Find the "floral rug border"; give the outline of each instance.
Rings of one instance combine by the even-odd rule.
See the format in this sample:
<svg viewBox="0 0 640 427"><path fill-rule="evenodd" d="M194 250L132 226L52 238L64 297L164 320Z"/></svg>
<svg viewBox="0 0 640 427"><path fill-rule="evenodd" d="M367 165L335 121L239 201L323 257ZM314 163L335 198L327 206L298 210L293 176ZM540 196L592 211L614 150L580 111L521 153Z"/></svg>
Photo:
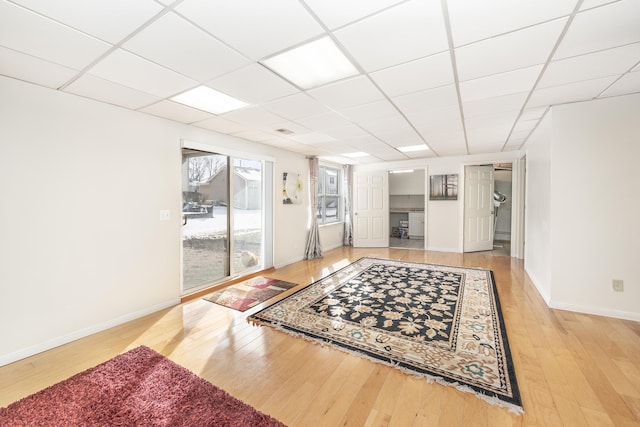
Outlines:
<svg viewBox="0 0 640 427"><path fill-rule="evenodd" d="M272 326L277 329L322 345L328 344L336 348L398 369L411 375L469 392L493 405L504 407L517 414L523 413L522 404L493 273L489 270L478 268L440 265L367 257L363 257L248 317L248 321L255 324ZM378 265L395 266L426 272L435 276L444 272L453 285L460 280L460 298L465 299L468 286L471 290L469 299L485 296L488 300L490 311L485 323L489 331L486 338L479 333L472 336L479 342L486 341L485 348L476 351L495 351L496 355L494 381L498 382L499 386L476 382L446 369L439 369L436 364L421 365L414 354L398 352L385 354L383 350L371 347L371 343L361 344L345 336L332 335L329 327L318 328L317 324L336 324L335 313L326 313L324 299L331 298L329 294L345 286L353 279L361 283L357 278L374 266ZM457 346L473 345L473 341L468 342L468 333L460 330L461 311L463 306L461 301L449 314L442 324L451 323L444 333L431 333L426 337L418 335L414 337L406 336L401 329L391 332L383 328L377 339L384 340L391 336L391 341L424 351L426 357L434 357L430 353L446 358L456 353ZM292 324L287 306L297 307L306 310L302 315L304 319L314 318L316 325ZM348 319L337 319L339 324L344 322L353 327L356 323ZM365 327L363 331L377 333L379 329ZM472 367L480 367L484 364L469 363ZM481 280L485 276L487 290ZM467 322L464 327L474 326ZM375 345L383 346L379 340ZM464 336L467 340L459 339Z"/></svg>

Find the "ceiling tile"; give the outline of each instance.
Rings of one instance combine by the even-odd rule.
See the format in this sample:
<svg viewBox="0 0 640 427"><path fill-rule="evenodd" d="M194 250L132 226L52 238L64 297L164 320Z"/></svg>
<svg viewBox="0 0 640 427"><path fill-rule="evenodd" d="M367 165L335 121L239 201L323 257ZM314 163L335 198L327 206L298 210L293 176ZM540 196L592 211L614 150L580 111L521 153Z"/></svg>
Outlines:
<svg viewBox="0 0 640 427"><path fill-rule="evenodd" d="M187 123L199 122L208 118L214 117L212 114L174 102L165 100L159 102L139 110L139 111L176 121Z"/></svg>
<svg viewBox="0 0 640 427"><path fill-rule="evenodd" d="M310 129L323 131L329 129L342 127L347 126L351 123L350 122L338 114L334 112L330 112L319 115L311 116L295 120L302 125Z"/></svg>
<svg viewBox="0 0 640 427"><path fill-rule="evenodd" d="M438 107L427 110L416 111L406 114L406 116L413 125L417 127L426 127L443 123L455 122L459 124L461 123L461 119L460 110L458 105L452 105L445 107Z"/></svg>
<svg viewBox="0 0 640 427"><path fill-rule="evenodd" d="M290 139L307 144L316 144L329 142L337 140L333 137L319 132L311 132L305 134L293 135L288 138Z"/></svg>
<svg viewBox="0 0 640 427"><path fill-rule="evenodd" d="M584 10L599 6L606 4L616 2L621 0L583 0L583 1L580 7L580 10Z"/></svg>
<svg viewBox="0 0 640 427"><path fill-rule="evenodd" d="M500 152L504 144L504 143L500 142L495 143L490 143L482 144L470 145L469 150L469 154L473 155L474 154L495 153Z"/></svg>
<svg viewBox="0 0 640 427"><path fill-rule="evenodd" d="M379 130L374 134L383 141L392 146L397 147L417 145L424 144L425 142L420 134L411 128L407 128L407 129L395 131L387 131Z"/></svg>
<svg viewBox="0 0 640 427"><path fill-rule="evenodd" d="M162 10L162 7L152 0L93 0L89 1L65 0L12 0L12 1L57 21L112 44L119 43L128 35L153 17Z"/></svg>
<svg viewBox="0 0 640 427"><path fill-rule="evenodd" d="M76 75L77 71L57 64L0 46L0 74L18 79L27 81L51 88L56 89Z"/></svg>
<svg viewBox="0 0 640 427"><path fill-rule="evenodd" d="M254 60L258 60L324 33L322 28L297 0L272 0L268 1L257 0L213 1L207 0L186 0L175 9L190 20L216 36L235 49Z"/></svg>
<svg viewBox="0 0 640 427"><path fill-rule="evenodd" d="M619 2L582 12L577 15L555 54L554 59L559 59L623 45L640 41L640 25L638 24L640 15L640 2L636 0L624 0Z"/></svg>
<svg viewBox="0 0 640 427"><path fill-rule="evenodd" d="M365 153L366 152L377 157L380 157L386 160L389 157L398 159L407 158L408 156L404 153L400 152L396 149L387 145L388 144L379 143L370 146L365 149Z"/></svg>
<svg viewBox="0 0 640 427"><path fill-rule="evenodd" d="M369 120L360 121L359 125L370 132L374 134L393 132L404 131L408 129L411 130L411 127L405 118L399 114L396 114Z"/></svg>
<svg viewBox="0 0 640 427"><path fill-rule="evenodd" d="M112 104L121 106L132 109L137 109L158 101L158 97L96 77L85 74L66 87L64 91Z"/></svg>
<svg viewBox="0 0 640 427"><path fill-rule="evenodd" d="M200 82L204 82L248 64L249 60L223 44L203 31L173 13L168 13L136 35L124 44L123 48L159 64Z"/></svg>
<svg viewBox="0 0 640 427"><path fill-rule="evenodd" d="M199 127L207 129L216 131L221 133L228 134L239 132L246 128L242 125L237 123L218 116L215 116L208 119L201 121L193 123L192 124Z"/></svg>
<svg viewBox="0 0 640 427"><path fill-rule="evenodd" d="M561 85L573 82L614 75L620 75L626 72L640 60L640 43L633 44L611 49L552 62L547 68L537 87L541 88Z"/></svg>
<svg viewBox="0 0 640 427"><path fill-rule="evenodd" d="M368 71L374 71L447 50L448 44L440 2L436 1L430 1L412 0L393 7L373 16L338 30L334 33L338 39L348 50L362 67Z"/></svg>
<svg viewBox="0 0 640 427"><path fill-rule="evenodd" d="M349 125L330 129L324 130L325 133L334 137L337 139L345 140L353 138L363 137L367 138L370 137L370 134L359 126L351 124L353 125Z"/></svg>
<svg viewBox="0 0 640 427"><path fill-rule="evenodd" d="M522 141L526 140L526 139L532 131L532 129L524 129L522 130L514 130L510 136L508 143L513 143L516 141Z"/></svg>
<svg viewBox="0 0 640 427"><path fill-rule="evenodd" d="M259 130L269 133L276 136L281 137L287 138L292 135L310 133L311 130L295 122L281 119L281 121L258 127ZM293 132L291 134L287 133L283 133L281 130Z"/></svg>
<svg viewBox="0 0 640 427"><path fill-rule="evenodd" d="M343 81L310 90L307 93L312 97L330 108L338 110L383 99L385 97L366 76L358 76Z"/></svg>
<svg viewBox="0 0 640 427"><path fill-rule="evenodd" d="M539 65L477 79L461 82L460 87L462 101L465 102L523 92L530 91L538 77L543 65Z"/></svg>
<svg viewBox="0 0 640 427"><path fill-rule="evenodd" d="M399 114L392 104L386 100L381 100L365 104L340 110L338 112L354 122L373 120L372 119L391 116Z"/></svg>
<svg viewBox="0 0 640 427"><path fill-rule="evenodd" d="M340 0L305 0L305 2L329 29L334 29L377 12L400 2L402 0L352 0L348 1Z"/></svg>
<svg viewBox="0 0 640 427"><path fill-rule="evenodd" d="M89 74L126 86L161 97L171 96L196 86L197 82L121 49L117 49L89 70Z"/></svg>
<svg viewBox="0 0 640 427"><path fill-rule="evenodd" d="M640 92L640 71L636 71L625 75L608 89L604 92L603 96L612 96L636 93Z"/></svg>
<svg viewBox="0 0 640 427"><path fill-rule="evenodd" d="M547 109L547 106L543 106L541 107L527 108L523 110L523 111L520 117L520 120L530 120L542 118L545 113Z"/></svg>
<svg viewBox="0 0 640 427"><path fill-rule="evenodd" d="M208 86L233 97L247 102L253 104L257 104L281 98L300 91L289 83L261 65L257 63L252 64L217 78L207 83Z"/></svg>
<svg viewBox="0 0 640 427"><path fill-rule="evenodd" d="M518 116L519 112L506 112L501 114L497 114L469 119L465 119L465 126L467 131L475 129L492 128L499 128L506 129L507 132L510 131Z"/></svg>
<svg viewBox="0 0 640 427"><path fill-rule="evenodd" d="M416 124L416 126L421 135L425 136L428 140L433 134L437 134L453 132L464 132L462 121L459 119L455 119L453 120L447 120L435 121L428 123L424 124L420 123Z"/></svg>
<svg viewBox="0 0 640 427"><path fill-rule="evenodd" d="M2 1L0 5L0 45L8 48L26 53L66 67L81 70L109 50L111 45L15 5Z"/></svg>
<svg viewBox="0 0 640 427"><path fill-rule="evenodd" d="M283 118L260 107L248 107L229 112L224 114L223 117L238 123L256 127L263 127L284 121Z"/></svg>
<svg viewBox="0 0 640 427"><path fill-rule="evenodd" d="M615 80L615 78L609 77L606 77L597 79L584 81L565 85L546 88L538 89L533 92L527 104L528 108L541 106L563 104L563 103L587 100L594 98Z"/></svg>
<svg viewBox="0 0 640 427"><path fill-rule="evenodd" d="M264 103L264 108L289 120L294 120L302 118L322 114L330 111L322 105L304 93L299 93L265 104Z"/></svg>
<svg viewBox="0 0 640 427"><path fill-rule="evenodd" d="M467 154L464 131L460 129L459 130L455 130L440 132L421 132L421 133L433 151L434 151L440 155L460 155Z"/></svg>
<svg viewBox="0 0 640 427"><path fill-rule="evenodd" d="M519 113L523 106L528 96L529 92L523 92L514 94L492 98L487 98L469 102L463 103L463 110L466 119L489 116L504 112L512 112Z"/></svg>
<svg viewBox="0 0 640 427"><path fill-rule="evenodd" d="M346 138L340 141L340 142L353 148L354 148L353 152L354 151L366 151L365 148L373 144L377 144L382 142L378 138L372 135L368 134L369 135L363 136L350 138Z"/></svg>
<svg viewBox="0 0 640 427"><path fill-rule="evenodd" d="M270 133L263 132L256 130L244 130L239 132L233 133L230 135L240 138L256 142L260 142L268 140L274 137Z"/></svg>
<svg viewBox="0 0 640 427"><path fill-rule="evenodd" d="M549 57L558 37L566 23L567 19L563 18L471 44L455 49L456 61L459 79L463 81L527 67L545 63Z"/></svg>
<svg viewBox="0 0 640 427"><path fill-rule="evenodd" d="M449 51L419 59L372 73L371 77L379 86L387 96L392 97L442 86L454 84L454 78L451 63L451 57Z"/></svg>
<svg viewBox="0 0 640 427"><path fill-rule="evenodd" d="M393 103L405 114L411 114L418 112L455 105L459 103L456 89L454 85L446 86L422 91L410 94L392 98Z"/></svg>
<svg viewBox="0 0 640 427"><path fill-rule="evenodd" d="M528 120L524 120L520 119L516 124L513 129L513 133L514 132L527 131L529 132L536 127L539 122L539 119Z"/></svg>
<svg viewBox="0 0 640 427"><path fill-rule="evenodd" d="M571 14L576 4L576 0L543 0L529 1L495 0L472 1L466 0L447 0L454 45L459 46L550 20Z"/></svg>

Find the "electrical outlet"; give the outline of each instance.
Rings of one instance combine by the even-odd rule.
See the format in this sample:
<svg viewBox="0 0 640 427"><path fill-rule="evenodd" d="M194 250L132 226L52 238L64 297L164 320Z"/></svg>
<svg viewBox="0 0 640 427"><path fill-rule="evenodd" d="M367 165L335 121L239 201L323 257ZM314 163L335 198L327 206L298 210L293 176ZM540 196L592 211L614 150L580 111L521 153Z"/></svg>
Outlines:
<svg viewBox="0 0 640 427"><path fill-rule="evenodd" d="M168 210L161 210L160 213L160 221L168 221L170 218L170 211Z"/></svg>
<svg viewBox="0 0 640 427"><path fill-rule="evenodd" d="M614 291L619 292L623 292L624 290L624 285L623 280L618 280L614 279L612 282L612 287Z"/></svg>

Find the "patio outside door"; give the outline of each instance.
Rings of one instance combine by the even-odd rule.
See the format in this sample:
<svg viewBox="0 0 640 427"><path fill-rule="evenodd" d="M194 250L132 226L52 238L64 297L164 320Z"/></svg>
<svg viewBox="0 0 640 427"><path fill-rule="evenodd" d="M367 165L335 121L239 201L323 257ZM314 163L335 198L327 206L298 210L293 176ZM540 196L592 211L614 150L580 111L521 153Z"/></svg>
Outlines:
<svg viewBox="0 0 640 427"><path fill-rule="evenodd" d="M228 166L229 158L226 156L187 149L182 149L182 292L187 293L228 277L230 272L229 265L229 189Z"/></svg>

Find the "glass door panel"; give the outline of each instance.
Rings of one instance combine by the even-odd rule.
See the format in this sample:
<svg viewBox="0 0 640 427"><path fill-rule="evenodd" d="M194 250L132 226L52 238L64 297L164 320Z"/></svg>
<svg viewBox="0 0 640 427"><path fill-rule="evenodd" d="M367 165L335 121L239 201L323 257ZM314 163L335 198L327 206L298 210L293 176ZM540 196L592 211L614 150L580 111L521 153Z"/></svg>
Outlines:
<svg viewBox="0 0 640 427"><path fill-rule="evenodd" d="M233 254L232 274L242 274L261 269L264 264L263 245L263 214L264 210L263 201L263 164L259 161L233 158L233 207L232 212L233 222L233 242L232 246Z"/></svg>
<svg viewBox="0 0 640 427"><path fill-rule="evenodd" d="M183 272L182 289L185 294L229 276L229 254L228 241L229 219L229 190L228 157L189 149L182 149L182 253Z"/></svg>

